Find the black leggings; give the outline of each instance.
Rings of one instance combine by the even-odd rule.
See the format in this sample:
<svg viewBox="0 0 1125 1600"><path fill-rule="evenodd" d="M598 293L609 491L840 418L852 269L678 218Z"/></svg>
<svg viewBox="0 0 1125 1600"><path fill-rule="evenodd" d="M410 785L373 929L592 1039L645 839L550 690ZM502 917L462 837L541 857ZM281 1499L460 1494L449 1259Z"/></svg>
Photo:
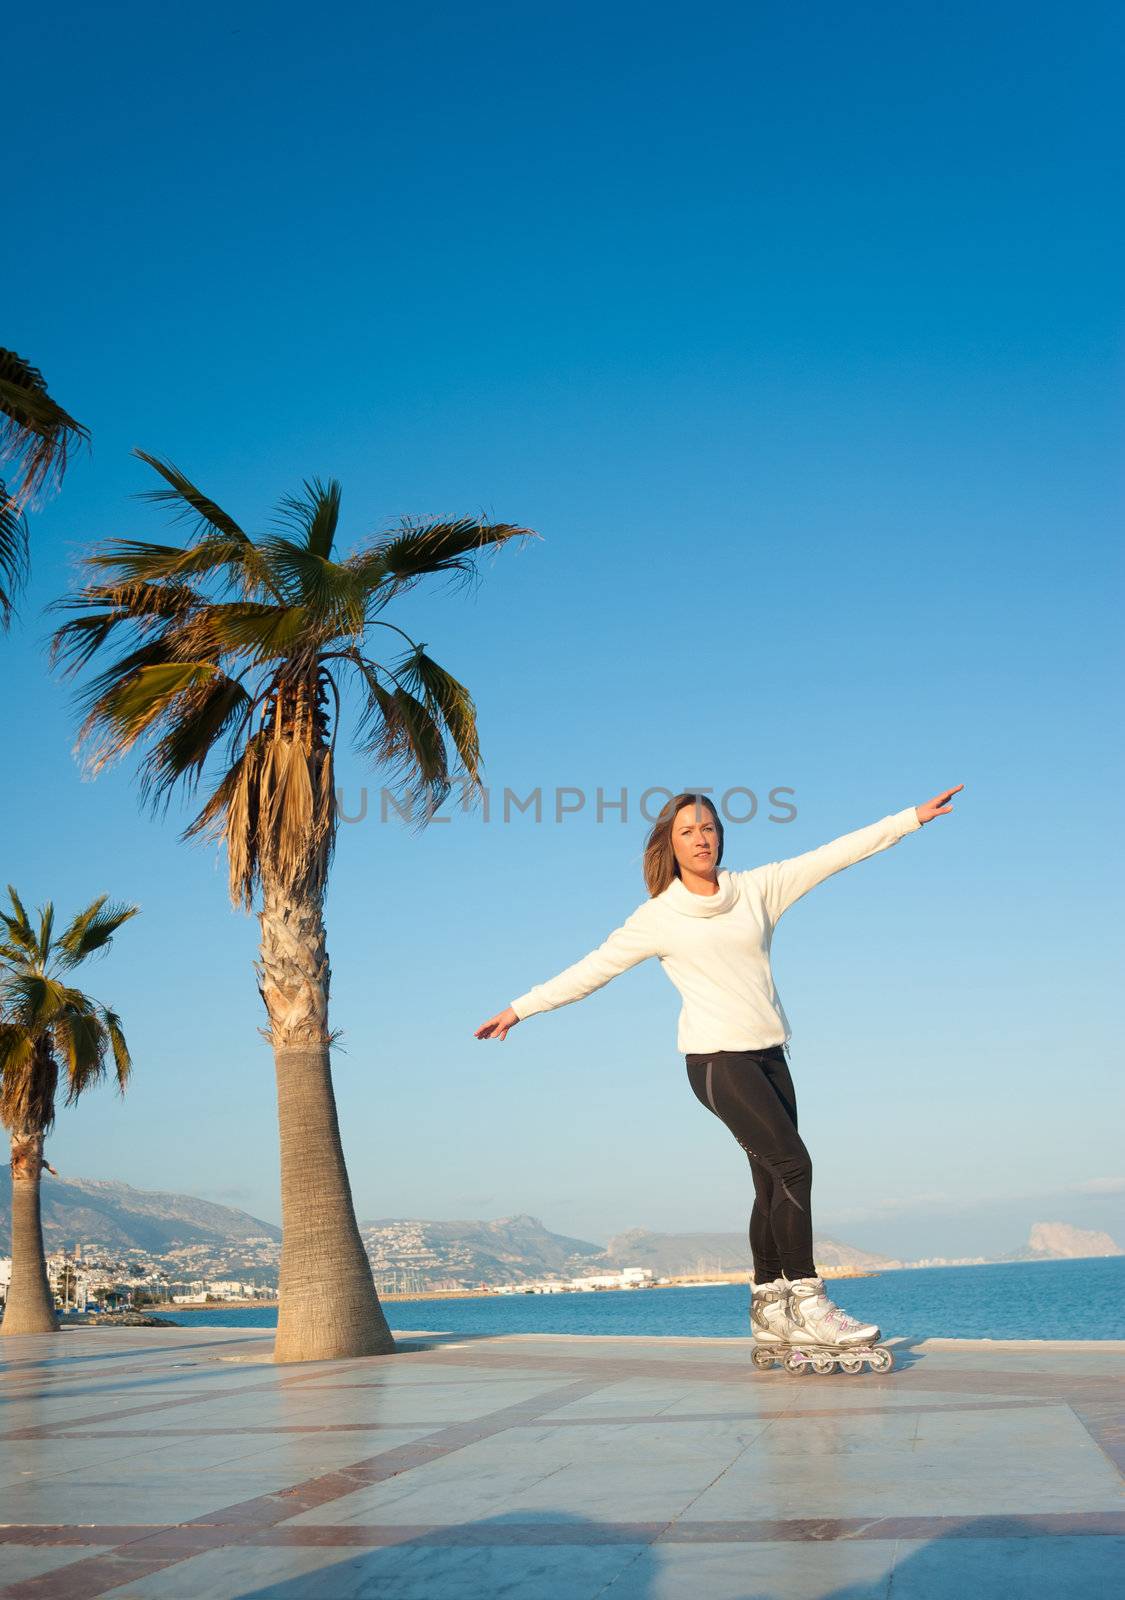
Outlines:
<svg viewBox="0 0 1125 1600"><path fill-rule="evenodd" d="M701 1102L727 1125L748 1157L756 1193L748 1230L756 1284L785 1277L791 1280L816 1276L812 1250L811 1197L812 1166L808 1152L798 1133L795 1094L782 1045L759 1050L723 1051L685 1056L690 1085Z"/></svg>

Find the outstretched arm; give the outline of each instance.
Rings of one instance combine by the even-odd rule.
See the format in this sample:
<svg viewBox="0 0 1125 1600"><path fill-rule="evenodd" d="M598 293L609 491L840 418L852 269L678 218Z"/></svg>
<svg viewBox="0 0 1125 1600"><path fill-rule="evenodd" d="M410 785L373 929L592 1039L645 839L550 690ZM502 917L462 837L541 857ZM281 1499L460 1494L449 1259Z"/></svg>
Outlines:
<svg viewBox="0 0 1125 1600"><path fill-rule="evenodd" d="M775 923L785 911L811 889L832 875L894 845L903 837L939 815L951 812L950 798L964 786L958 785L920 806L912 806L801 855L755 869L748 875L759 884L771 920Z"/></svg>
<svg viewBox="0 0 1125 1600"><path fill-rule="evenodd" d="M537 985L513 1001L507 1009L478 1028L474 1035L480 1039L495 1037L502 1039L515 1023L539 1012L551 1010L581 999L603 986L616 976L659 952L654 941L646 905L639 908L594 951L550 980Z"/></svg>

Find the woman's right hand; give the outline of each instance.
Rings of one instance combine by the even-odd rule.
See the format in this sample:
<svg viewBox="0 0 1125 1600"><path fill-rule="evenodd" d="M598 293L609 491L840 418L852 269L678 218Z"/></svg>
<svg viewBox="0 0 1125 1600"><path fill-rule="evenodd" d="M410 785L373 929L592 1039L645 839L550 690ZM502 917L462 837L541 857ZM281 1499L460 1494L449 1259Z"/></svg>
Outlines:
<svg viewBox="0 0 1125 1600"><path fill-rule="evenodd" d="M475 1037L482 1040L494 1038L504 1041L509 1030L521 1020L510 1006L503 1011L490 1019L475 1031Z"/></svg>

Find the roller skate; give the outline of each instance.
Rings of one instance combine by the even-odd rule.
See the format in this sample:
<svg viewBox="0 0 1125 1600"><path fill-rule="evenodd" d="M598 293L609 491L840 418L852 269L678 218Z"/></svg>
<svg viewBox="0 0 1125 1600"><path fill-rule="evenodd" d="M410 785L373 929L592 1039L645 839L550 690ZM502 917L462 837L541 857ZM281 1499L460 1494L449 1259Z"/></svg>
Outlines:
<svg viewBox="0 0 1125 1600"><path fill-rule="evenodd" d="M838 1368L849 1375L859 1373L865 1364L874 1372L888 1372L893 1366L893 1352L877 1343L881 1335L878 1325L858 1323L827 1297L820 1277L789 1282L786 1310L791 1327L788 1337L789 1348L782 1361L787 1371L796 1373L809 1369L821 1376Z"/></svg>
<svg viewBox="0 0 1125 1600"><path fill-rule="evenodd" d="M773 1281L753 1286L751 1291L750 1328L754 1343L751 1360L754 1366L761 1370L771 1367L786 1356L790 1348L790 1339L794 1326L788 1312L789 1285L783 1277Z"/></svg>

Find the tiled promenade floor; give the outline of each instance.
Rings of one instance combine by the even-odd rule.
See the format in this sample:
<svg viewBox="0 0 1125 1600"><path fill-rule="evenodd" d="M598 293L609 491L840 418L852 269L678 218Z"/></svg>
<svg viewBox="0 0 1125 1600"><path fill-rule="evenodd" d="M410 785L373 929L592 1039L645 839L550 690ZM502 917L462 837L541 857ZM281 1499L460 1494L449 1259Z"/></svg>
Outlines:
<svg viewBox="0 0 1125 1600"><path fill-rule="evenodd" d="M401 1335L401 1353L382 1359L275 1367L267 1338L240 1330L71 1329L57 1337L9 1339L0 1346L0 1596L45 1600L128 1597L438 1600L745 1600L749 1598L1041 1600L1122 1593L1125 1546L1119 1497L1121 1344L899 1343L891 1374L823 1377L752 1370L746 1341Z"/></svg>

